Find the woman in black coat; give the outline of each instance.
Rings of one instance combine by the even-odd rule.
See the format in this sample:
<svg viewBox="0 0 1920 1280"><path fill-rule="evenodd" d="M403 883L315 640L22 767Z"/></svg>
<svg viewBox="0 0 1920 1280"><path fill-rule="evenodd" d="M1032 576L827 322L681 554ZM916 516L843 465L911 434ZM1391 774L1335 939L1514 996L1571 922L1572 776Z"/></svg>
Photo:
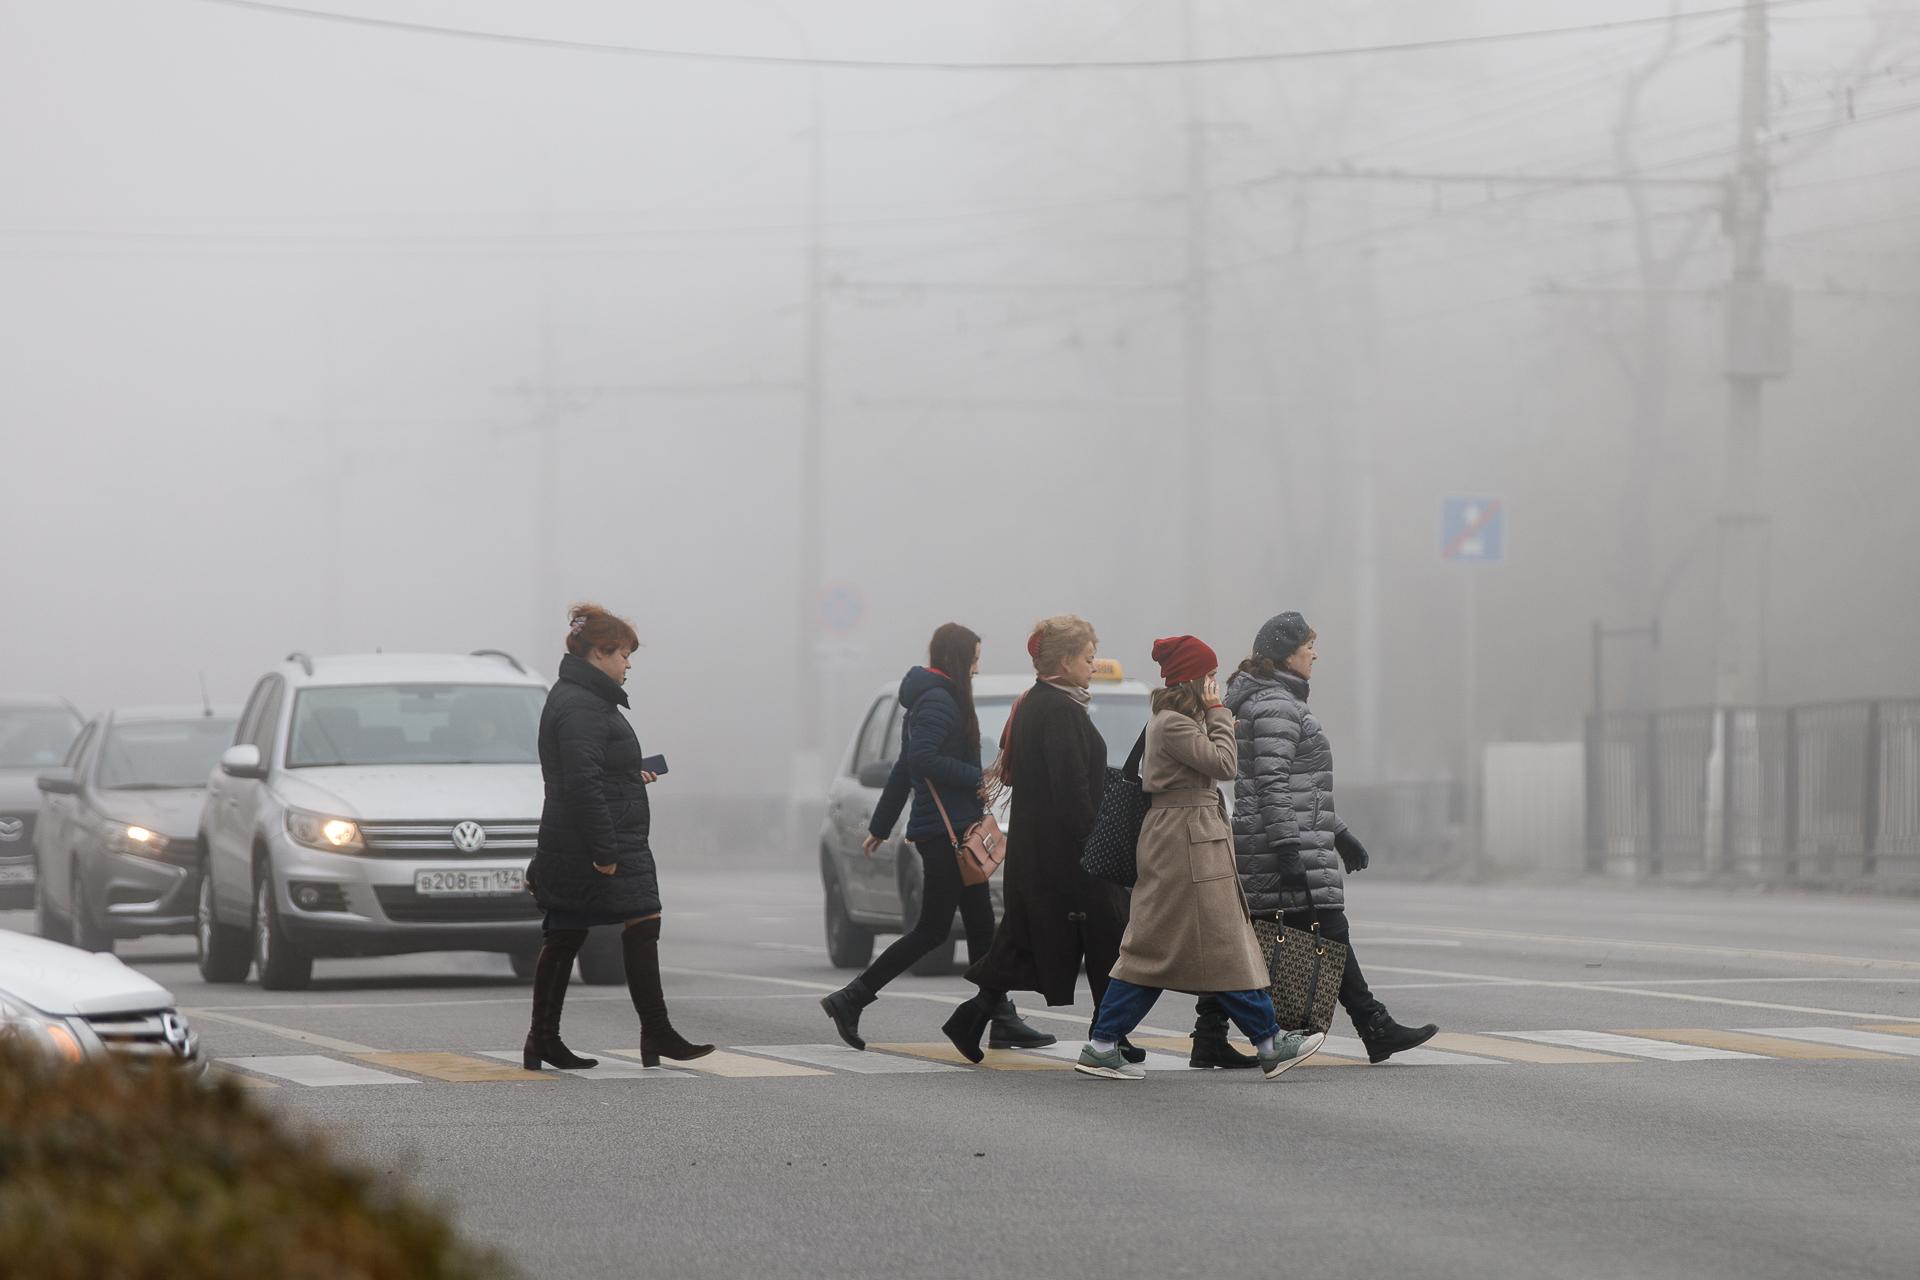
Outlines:
<svg viewBox="0 0 1920 1280"><path fill-rule="evenodd" d="M1084 872L1078 859L1095 822L1104 790L1107 748L1086 711L1097 643L1093 628L1083 620L1066 614L1040 622L1027 643L1039 679L1014 707L995 769L1012 794L1005 865L1004 912L987 955L970 966L966 976L981 989L942 1026L948 1037L969 1061L982 1061L980 1038L1009 990L1037 990L1050 1006L1071 1004L1083 960L1096 1008L1105 990L1127 921L1123 891Z"/></svg>
<svg viewBox="0 0 1920 1280"><path fill-rule="evenodd" d="M642 1064L656 1066L661 1057L684 1061L712 1053L714 1045L688 1043L669 1021L660 979L658 950L662 909L649 837L650 813L647 788L657 777L641 768L643 757L636 736L620 709L630 705L623 686L638 639L632 625L596 605L580 604L572 610L565 655L541 716L537 743L546 792L535 857L529 871L529 886L545 913L543 946L535 970L531 1028L523 1052L525 1068L535 1070L544 1062L563 1069L591 1068L598 1061L573 1055L559 1038L561 1011L575 958L593 926L621 924L624 967L630 995L641 1022Z"/></svg>

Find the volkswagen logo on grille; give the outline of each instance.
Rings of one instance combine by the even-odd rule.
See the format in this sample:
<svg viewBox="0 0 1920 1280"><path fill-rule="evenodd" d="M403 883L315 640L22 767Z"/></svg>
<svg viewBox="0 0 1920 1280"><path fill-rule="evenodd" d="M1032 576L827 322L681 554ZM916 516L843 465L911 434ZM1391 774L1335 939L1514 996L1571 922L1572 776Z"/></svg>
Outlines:
<svg viewBox="0 0 1920 1280"><path fill-rule="evenodd" d="M457 824L452 830L451 839L454 846L463 853L476 853L483 849L487 841L487 833L481 825L472 821L464 821Z"/></svg>
<svg viewBox="0 0 1920 1280"><path fill-rule="evenodd" d="M14 842L19 840L24 832L24 821L18 818L0 817L0 842Z"/></svg>
<svg viewBox="0 0 1920 1280"><path fill-rule="evenodd" d="M173 1011L166 1011L161 1014L162 1031L166 1042L176 1056L185 1057L189 1051L190 1037L186 1023Z"/></svg>

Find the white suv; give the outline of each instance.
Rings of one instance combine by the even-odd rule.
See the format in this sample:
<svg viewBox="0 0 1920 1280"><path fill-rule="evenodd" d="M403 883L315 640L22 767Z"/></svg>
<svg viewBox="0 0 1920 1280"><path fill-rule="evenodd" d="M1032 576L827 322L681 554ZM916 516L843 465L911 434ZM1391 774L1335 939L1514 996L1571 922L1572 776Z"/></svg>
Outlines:
<svg viewBox="0 0 1920 1280"><path fill-rule="evenodd" d="M312 658L296 653L258 682L210 782L200 828L205 857L197 895L195 928L200 971L208 982L241 982L251 967L268 990L305 987L316 957L369 956L444 950L505 951L527 973L541 943L541 913L524 888L524 870L535 848L543 791L536 741L546 684L506 653L486 649L471 655L383 655Z"/></svg>

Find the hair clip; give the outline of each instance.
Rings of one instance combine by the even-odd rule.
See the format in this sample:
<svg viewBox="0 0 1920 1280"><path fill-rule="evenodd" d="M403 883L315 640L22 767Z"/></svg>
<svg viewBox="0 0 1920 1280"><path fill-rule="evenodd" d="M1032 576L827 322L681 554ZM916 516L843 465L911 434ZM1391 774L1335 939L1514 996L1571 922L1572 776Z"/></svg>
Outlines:
<svg viewBox="0 0 1920 1280"><path fill-rule="evenodd" d="M588 620L584 614L573 618L570 623L569 628L569 634L577 634L583 630Z"/></svg>

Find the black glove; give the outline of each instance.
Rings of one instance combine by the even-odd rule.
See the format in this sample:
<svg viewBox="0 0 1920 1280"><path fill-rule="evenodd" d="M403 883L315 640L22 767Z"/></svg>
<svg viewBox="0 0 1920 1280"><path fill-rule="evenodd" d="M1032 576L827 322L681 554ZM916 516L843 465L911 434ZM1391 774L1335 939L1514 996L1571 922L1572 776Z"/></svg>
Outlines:
<svg viewBox="0 0 1920 1280"><path fill-rule="evenodd" d="M1346 871L1350 874L1365 870L1369 866L1370 856L1361 842L1346 829L1342 829L1335 835L1335 846Z"/></svg>

